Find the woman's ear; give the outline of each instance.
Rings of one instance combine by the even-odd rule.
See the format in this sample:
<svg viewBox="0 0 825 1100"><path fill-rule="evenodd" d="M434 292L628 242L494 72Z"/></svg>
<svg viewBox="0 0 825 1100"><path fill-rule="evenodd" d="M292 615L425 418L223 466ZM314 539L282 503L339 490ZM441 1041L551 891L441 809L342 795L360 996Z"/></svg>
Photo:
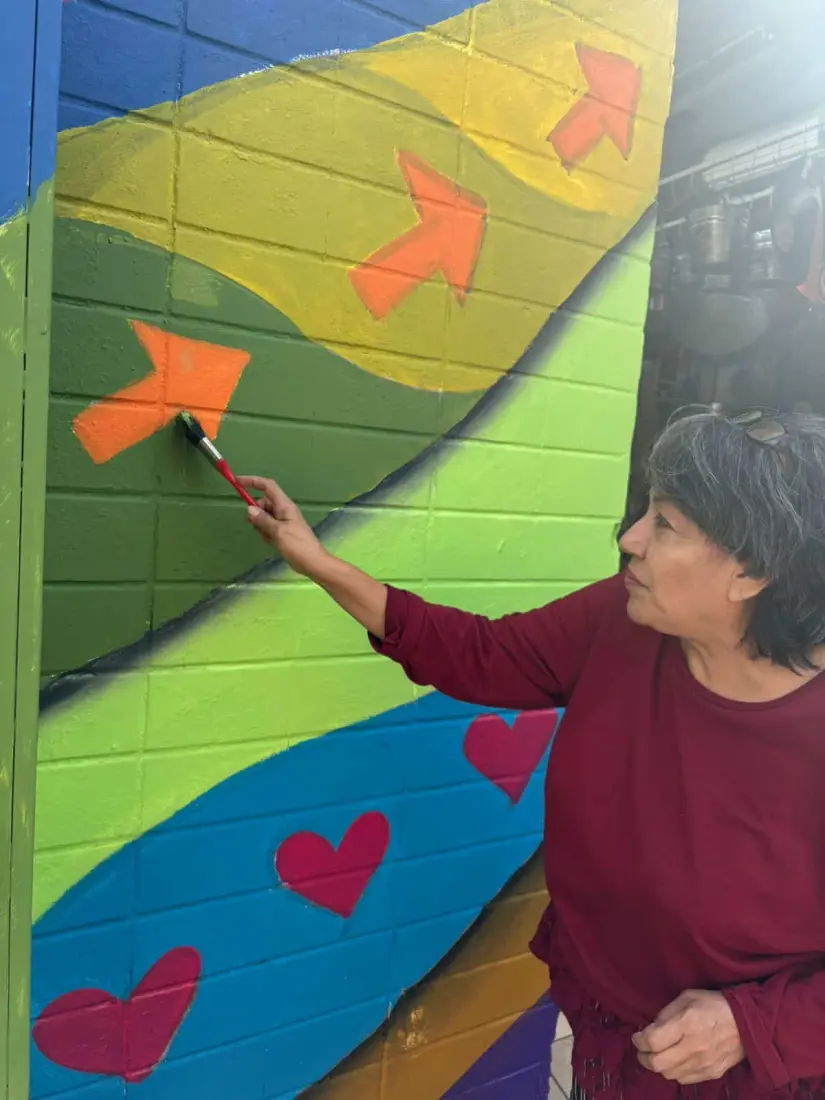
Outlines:
<svg viewBox="0 0 825 1100"><path fill-rule="evenodd" d="M769 578L757 577L752 575L740 567L735 574L730 585L729 596L732 603L745 603L755 598L769 586Z"/></svg>

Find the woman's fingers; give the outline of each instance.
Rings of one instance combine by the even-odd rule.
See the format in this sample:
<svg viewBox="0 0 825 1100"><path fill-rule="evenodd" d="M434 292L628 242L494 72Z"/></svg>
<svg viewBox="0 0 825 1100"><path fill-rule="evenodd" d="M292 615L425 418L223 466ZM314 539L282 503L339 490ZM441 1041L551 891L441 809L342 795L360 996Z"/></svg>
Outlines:
<svg viewBox="0 0 825 1100"><path fill-rule="evenodd" d="M247 511L247 518L252 525L269 544L276 545L277 539L277 521L266 509L249 507Z"/></svg>
<svg viewBox="0 0 825 1100"><path fill-rule="evenodd" d="M247 489L251 488L274 500L281 499L288 501L288 497L273 479L256 476L241 476L237 478L239 483Z"/></svg>
<svg viewBox="0 0 825 1100"><path fill-rule="evenodd" d="M278 518L286 518L294 507L293 502L274 480L257 476L242 476L237 479L240 485L258 491L264 495L260 505Z"/></svg>
<svg viewBox="0 0 825 1100"><path fill-rule="evenodd" d="M242 475L237 478L238 482L247 488L252 488L261 491L265 491L266 487L271 484L276 484L270 479L259 476L247 475Z"/></svg>
<svg viewBox="0 0 825 1100"><path fill-rule="evenodd" d="M723 994L717 991L690 991L684 993L664 1009L650 1026L632 1037L640 1062L646 1069L684 1085L718 1078L729 1069L743 1061L745 1055L734 1016Z"/></svg>

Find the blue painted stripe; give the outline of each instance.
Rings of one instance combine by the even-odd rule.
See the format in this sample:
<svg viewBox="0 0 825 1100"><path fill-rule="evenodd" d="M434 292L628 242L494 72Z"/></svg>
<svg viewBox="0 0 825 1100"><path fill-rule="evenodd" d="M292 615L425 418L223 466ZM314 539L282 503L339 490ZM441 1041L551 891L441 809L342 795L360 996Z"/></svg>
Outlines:
<svg viewBox="0 0 825 1100"><path fill-rule="evenodd" d="M0 223L15 210L26 203L28 192L31 114L32 106L35 13L35 0L24 0L11 4L3 16L0 37L0 163Z"/></svg>
<svg viewBox="0 0 825 1100"><path fill-rule="evenodd" d="M31 200L37 199L37 188L53 177L55 163L61 47L61 5L52 0L38 0L38 15L37 19L33 121L31 136Z"/></svg>
<svg viewBox="0 0 825 1100"><path fill-rule="evenodd" d="M0 223L26 205L36 195L36 189L53 176L58 78L60 23L60 7L52 0L23 0L11 5L3 14L0 35L0 182Z"/></svg>
<svg viewBox="0 0 825 1100"><path fill-rule="evenodd" d="M228 1097L277 1096L300 1092L325 1075L381 1025L390 1006L431 971L540 844L544 766L538 766L517 806L469 765L462 748L468 725L481 710L432 695L371 720L302 744L233 776L110 858L65 895L36 925L33 951L32 1007L35 1017L54 999L76 988L98 987L122 997L160 956L174 947L195 947L204 968L197 996L162 1065L140 1087L142 1100L224 1100ZM351 917L347 921L308 903L279 884L272 857L284 839L297 831L311 829L336 844L356 816L376 809L388 818L391 839L387 854ZM94 1080L50 1062L35 1048L32 1061L32 1100L94 1085Z"/></svg>
<svg viewBox="0 0 825 1100"><path fill-rule="evenodd" d="M358 0L190 0L185 14L180 0L110 0L105 5L93 0L71 0L64 9L62 97L59 123L61 130L91 123L163 102L256 70L293 61L304 56L359 50L408 34L451 17L484 0L381 0L375 4Z"/></svg>

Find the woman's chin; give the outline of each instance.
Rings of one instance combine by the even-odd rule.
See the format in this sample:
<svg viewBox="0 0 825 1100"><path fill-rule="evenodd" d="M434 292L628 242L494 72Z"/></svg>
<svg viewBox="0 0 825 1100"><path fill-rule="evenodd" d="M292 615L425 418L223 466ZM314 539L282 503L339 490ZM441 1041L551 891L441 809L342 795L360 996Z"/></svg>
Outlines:
<svg viewBox="0 0 825 1100"><path fill-rule="evenodd" d="M645 626L649 625L649 602L646 590L642 588L633 588L628 591L627 610L628 617L636 624Z"/></svg>

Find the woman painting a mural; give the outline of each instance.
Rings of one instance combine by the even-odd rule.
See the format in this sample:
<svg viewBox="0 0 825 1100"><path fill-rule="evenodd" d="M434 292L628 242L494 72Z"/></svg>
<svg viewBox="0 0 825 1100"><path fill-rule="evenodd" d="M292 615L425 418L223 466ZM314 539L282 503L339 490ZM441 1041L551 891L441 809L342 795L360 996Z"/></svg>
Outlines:
<svg viewBox="0 0 825 1100"><path fill-rule="evenodd" d="M551 902L531 947L551 970L554 999L572 1024L577 1093L590 1098L654 1100L686 1095L744 1100L780 1089L787 1095L825 1094L825 801L823 794L825 678L818 676L825 654L825 422L812 417L728 416L706 410L676 419L656 442L649 464L651 495L648 511L621 539L630 566L622 573L539 609L494 621L428 602L385 585L326 553L297 508L272 481L254 476L242 481L263 496L248 519L293 568L318 584L371 634L376 650L398 662L411 680L465 701L501 708L566 707L548 770L544 855Z"/></svg>

